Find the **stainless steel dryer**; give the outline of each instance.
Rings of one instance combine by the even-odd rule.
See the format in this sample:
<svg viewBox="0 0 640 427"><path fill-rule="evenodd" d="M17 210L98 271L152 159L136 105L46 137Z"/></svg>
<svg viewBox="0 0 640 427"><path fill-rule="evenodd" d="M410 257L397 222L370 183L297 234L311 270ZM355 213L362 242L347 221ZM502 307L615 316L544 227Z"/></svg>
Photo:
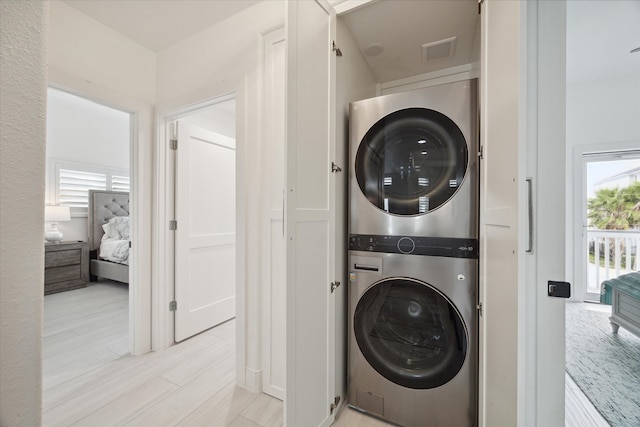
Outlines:
<svg viewBox="0 0 640 427"><path fill-rule="evenodd" d="M462 237L477 237L478 185L478 139L477 80L473 79L354 102L350 106L350 234Z"/></svg>
<svg viewBox="0 0 640 427"><path fill-rule="evenodd" d="M393 236L350 236L349 345L349 405L358 410L402 426L411 427L468 427L477 425L477 361L478 333L476 301L478 272L477 240L450 238L412 238ZM411 256L397 248L414 246Z"/></svg>

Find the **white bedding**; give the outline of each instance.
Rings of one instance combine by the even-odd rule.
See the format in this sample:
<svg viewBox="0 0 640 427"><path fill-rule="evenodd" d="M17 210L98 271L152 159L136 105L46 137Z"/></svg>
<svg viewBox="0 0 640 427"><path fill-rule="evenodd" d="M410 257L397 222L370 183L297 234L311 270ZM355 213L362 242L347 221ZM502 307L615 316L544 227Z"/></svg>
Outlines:
<svg viewBox="0 0 640 427"><path fill-rule="evenodd" d="M129 240L121 240L111 239L101 242L99 255L100 259L103 259L109 261L127 265L129 264Z"/></svg>
<svg viewBox="0 0 640 427"><path fill-rule="evenodd" d="M129 251L129 217L118 216L110 219L107 223L102 226L104 233L100 246L99 257L101 259L118 263L128 265Z"/></svg>

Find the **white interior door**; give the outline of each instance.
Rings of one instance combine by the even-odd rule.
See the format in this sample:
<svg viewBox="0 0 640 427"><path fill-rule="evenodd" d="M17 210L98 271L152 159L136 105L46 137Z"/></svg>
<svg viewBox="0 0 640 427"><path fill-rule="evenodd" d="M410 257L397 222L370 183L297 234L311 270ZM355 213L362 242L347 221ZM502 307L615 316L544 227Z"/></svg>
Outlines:
<svg viewBox="0 0 640 427"><path fill-rule="evenodd" d="M335 398L334 353L335 342L334 295L330 290L330 285L335 279L335 260L333 253L335 242L335 176L331 172L331 162L335 152L335 107L334 103L335 59L331 48L335 33L335 13L326 1L291 1L287 3L286 26L286 77L287 92L286 115L287 119L286 140L286 181L285 236L286 240L287 360L285 402L285 424L292 427L297 426L313 427L330 425L335 415L331 408Z"/></svg>
<svg viewBox="0 0 640 427"><path fill-rule="evenodd" d="M236 219L235 184L235 140L185 123L176 123L178 139L176 157L176 198L175 215L177 223L175 261L175 300L177 305L175 316L175 342L180 341L230 319L235 316L236 269L235 262L236 245L235 224Z"/></svg>

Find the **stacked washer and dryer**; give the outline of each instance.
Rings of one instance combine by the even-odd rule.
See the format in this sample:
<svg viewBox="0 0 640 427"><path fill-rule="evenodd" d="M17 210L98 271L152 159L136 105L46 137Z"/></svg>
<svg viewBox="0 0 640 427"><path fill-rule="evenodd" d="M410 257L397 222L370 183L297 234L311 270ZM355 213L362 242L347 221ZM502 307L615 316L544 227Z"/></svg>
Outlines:
<svg viewBox="0 0 640 427"><path fill-rule="evenodd" d="M477 83L475 79L355 102L350 105L350 129L349 332L349 403L351 407L395 424L409 427L444 426L477 426L478 328L477 296L478 290L478 132Z"/></svg>

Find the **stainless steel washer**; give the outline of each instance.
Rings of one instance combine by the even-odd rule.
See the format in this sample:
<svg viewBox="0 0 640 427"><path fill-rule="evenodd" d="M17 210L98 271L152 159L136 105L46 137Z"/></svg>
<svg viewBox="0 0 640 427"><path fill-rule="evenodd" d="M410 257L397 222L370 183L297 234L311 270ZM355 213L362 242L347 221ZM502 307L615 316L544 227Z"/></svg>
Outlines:
<svg viewBox="0 0 640 427"><path fill-rule="evenodd" d="M477 238L478 186L478 139L477 80L473 79L354 102L350 106L350 234L399 235Z"/></svg>
<svg viewBox="0 0 640 427"><path fill-rule="evenodd" d="M349 286L349 405L355 409L396 424L408 427L467 427L477 425L477 369L478 327L476 306L478 270L477 241L452 238L423 238L418 240L393 236L351 236L351 250L349 256L350 279ZM408 255L398 248L408 250L413 246L413 254ZM384 253L395 245L395 253ZM430 251L438 256L420 255Z"/></svg>
<svg viewBox="0 0 640 427"><path fill-rule="evenodd" d="M349 337L349 404L359 410L406 427L467 427L477 425L477 356L478 340L476 307L478 283L478 145L477 80L469 80L355 102L350 105L350 136Z"/></svg>

